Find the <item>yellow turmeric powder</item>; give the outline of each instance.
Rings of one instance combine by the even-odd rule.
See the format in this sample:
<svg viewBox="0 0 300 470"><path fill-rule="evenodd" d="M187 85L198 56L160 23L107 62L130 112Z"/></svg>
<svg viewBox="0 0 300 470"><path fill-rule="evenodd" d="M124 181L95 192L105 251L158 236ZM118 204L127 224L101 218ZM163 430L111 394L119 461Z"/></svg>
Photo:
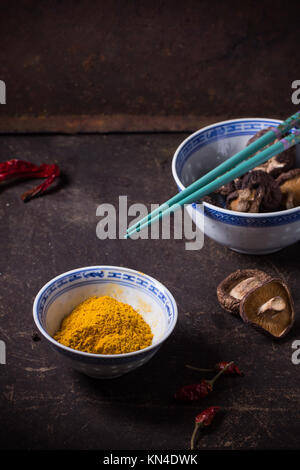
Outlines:
<svg viewBox="0 0 300 470"><path fill-rule="evenodd" d="M118 301L108 296L104 296L98 297L94 296L89 298L77 306L68 316L63 319L61 326L54 336L54 339L64 345L74 349L90 353L103 354L119 354L131 352L139 350L151 345L153 337L150 326L145 322L142 316L129 305Z"/></svg>

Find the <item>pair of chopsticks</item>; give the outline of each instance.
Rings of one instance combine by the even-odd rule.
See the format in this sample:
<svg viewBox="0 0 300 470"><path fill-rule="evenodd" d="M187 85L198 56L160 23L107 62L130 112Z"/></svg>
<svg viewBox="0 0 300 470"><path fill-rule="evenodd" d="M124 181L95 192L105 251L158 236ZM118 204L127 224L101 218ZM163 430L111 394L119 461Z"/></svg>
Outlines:
<svg viewBox="0 0 300 470"><path fill-rule="evenodd" d="M223 186L265 162L274 156L277 155L300 142L300 130L295 129L293 132L285 136L291 129L300 123L300 111L287 119L277 127L273 127L261 137L230 158L225 161L164 203L138 222L128 228L125 238L129 238L134 233L159 220L169 214L174 212L184 205L193 203ZM275 140L275 138L280 139L277 143L256 154L258 151ZM249 157L255 154L252 158Z"/></svg>

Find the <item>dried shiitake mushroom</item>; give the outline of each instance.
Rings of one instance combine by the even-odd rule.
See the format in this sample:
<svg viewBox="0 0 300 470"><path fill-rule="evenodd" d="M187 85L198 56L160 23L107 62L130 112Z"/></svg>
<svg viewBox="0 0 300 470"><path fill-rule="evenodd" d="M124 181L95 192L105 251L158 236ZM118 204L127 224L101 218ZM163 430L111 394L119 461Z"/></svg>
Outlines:
<svg viewBox="0 0 300 470"><path fill-rule="evenodd" d="M247 269L245 270L237 270L224 279L219 285L217 289L217 296L220 304L225 310L238 315L240 311L240 302L245 297L248 292L264 283L266 281L272 279L269 275L262 271L254 269Z"/></svg>
<svg viewBox="0 0 300 470"><path fill-rule="evenodd" d="M228 195L241 188L241 183L242 179L241 178L237 178L232 181L222 186L218 189L217 188L216 193L218 193L222 195L223 196L227 197Z"/></svg>
<svg viewBox="0 0 300 470"><path fill-rule="evenodd" d="M266 162L258 166L253 170L261 170L274 177L276 177L283 172L287 171L293 167L295 163L295 149L291 148L273 157ZM257 133L247 142L247 146L255 141L262 136L272 128L267 128L262 130ZM275 143L279 141L276 138L275 141L265 147L266 148Z"/></svg>
<svg viewBox="0 0 300 470"><path fill-rule="evenodd" d="M223 207L223 200L221 196L216 192L215 192L203 197L203 201L218 207Z"/></svg>
<svg viewBox="0 0 300 470"><path fill-rule="evenodd" d="M294 321L294 309L291 294L287 285L280 279L272 278L247 293L245 297L241 300L240 307L240 315L245 322L262 329L274 337L279 338L283 337L290 329Z"/></svg>
<svg viewBox="0 0 300 470"><path fill-rule="evenodd" d="M241 189L234 192L230 194L227 198L226 203L226 207L231 210L241 212L258 213L263 196L263 192L260 188L258 191L254 189L244 188L246 189Z"/></svg>
<svg viewBox="0 0 300 470"><path fill-rule="evenodd" d="M300 205L300 168L296 168L280 175L276 180L283 195L283 201L285 209L290 209L296 207Z"/></svg>
<svg viewBox="0 0 300 470"><path fill-rule="evenodd" d="M241 188L228 195L226 201L226 207L231 210L243 212L252 212L252 213L273 211L279 209L281 204L282 196L279 186L272 176L261 170L247 172L242 179L240 185Z"/></svg>
<svg viewBox="0 0 300 470"><path fill-rule="evenodd" d="M293 189L291 189L291 183L287 183L280 192L279 184L283 184L286 180L278 182L278 180L281 176L296 170L291 170L295 164L295 148L290 148L271 158L266 162L258 166L244 175L222 186L203 200L207 202L234 211L254 213L278 211L300 205L300 178L293 182ZM247 146L255 141L272 128L267 128L258 132L247 142ZM266 148L279 141L275 139L276 140L263 148ZM215 198L220 195L221 199ZM296 183L297 189L294 188Z"/></svg>

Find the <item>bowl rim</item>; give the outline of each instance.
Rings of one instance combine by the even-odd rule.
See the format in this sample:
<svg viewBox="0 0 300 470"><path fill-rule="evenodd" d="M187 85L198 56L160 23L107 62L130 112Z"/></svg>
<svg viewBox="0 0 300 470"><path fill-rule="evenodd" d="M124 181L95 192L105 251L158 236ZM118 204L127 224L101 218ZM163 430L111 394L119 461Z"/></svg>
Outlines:
<svg viewBox="0 0 300 470"><path fill-rule="evenodd" d="M193 133L183 140L174 153L172 160L172 174L175 181L177 185L181 191L187 188L181 181L177 173L176 168L176 164L178 156L182 148L188 141L204 131L208 130L214 127L219 125L226 124L239 121L264 121L264 120L276 122L279 124L284 121L272 118L262 117L255 118L251 117L246 118L241 118L231 119L213 123L198 130ZM228 215L240 217L255 218L271 217L275 217L292 214L300 210L299 206L291 209L287 209L279 211L258 213L247 213L238 211L234 211L217 206L204 201L202 201L204 206L215 211L221 212Z"/></svg>
<svg viewBox="0 0 300 470"><path fill-rule="evenodd" d="M140 271L121 266L109 265L95 265L91 266L87 266L73 269L65 272L53 278L41 287L34 300L33 307L33 318L36 326L42 335L55 346L65 350L70 353L76 354L87 357L106 359L114 359L126 358L147 352L161 345L172 333L176 325L178 318L178 309L177 304L172 294L166 286L156 279ZM40 298L47 288L62 277L71 274L87 269L102 269L104 268L125 270L130 273L146 276L146 277L166 290L173 304L174 310L174 317L170 326L166 331L158 342L140 350L122 354L102 354L90 353L74 349L64 345L57 341L45 330L38 317L37 305Z"/></svg>

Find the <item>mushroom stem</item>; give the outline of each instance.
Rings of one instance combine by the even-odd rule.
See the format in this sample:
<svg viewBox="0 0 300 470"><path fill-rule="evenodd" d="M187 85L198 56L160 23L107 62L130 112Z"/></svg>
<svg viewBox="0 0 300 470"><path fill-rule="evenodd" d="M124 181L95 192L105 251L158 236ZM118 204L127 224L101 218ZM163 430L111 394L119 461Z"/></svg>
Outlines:
<svg viewBox="0 0 300 470"><path fill-rule="evenodd" d="M206 369L208 368L204 369L200 368L189 365L186 365L184 366L190 369L199 371L203 372L207 372L214 371L214 369L210 368L212 369Z"/></svg>
<svg viewBox="0 0 300 470"><path fill-rule="evenodd" d="M258 285L259 283L258 279L256 277L252 276L247 278L243 280L237 284L231 289L229 294L233 297L239 300L240 300L245 296L247 292Z"/></svg>
<svg viewBox="0 0 300 470"><path fill-rule="evenodd" d="M274 314L276 314L282 311L286 306L286 304L283 298L279 296L276 296L270 299L261 306L258 311L258 314L262 314L268 311L270 311Z"/></svg>
<svg viewBox="0 0 300 470"><path fill-rule="evenodd" d="M200 427L200 423L196 423L195 425L191 439L190 448L192 450L194 450L195 437L196 437L198 430Z"/></svg>

